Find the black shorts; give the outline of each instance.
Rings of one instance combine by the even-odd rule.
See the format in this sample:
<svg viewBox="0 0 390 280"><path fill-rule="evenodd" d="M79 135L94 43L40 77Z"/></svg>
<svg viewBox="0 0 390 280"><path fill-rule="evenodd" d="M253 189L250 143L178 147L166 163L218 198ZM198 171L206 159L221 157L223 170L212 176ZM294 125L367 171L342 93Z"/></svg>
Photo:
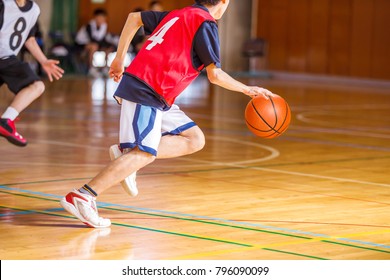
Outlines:
<svg viewBox="0 0 390 280"><path fill-rule="evenodd" d="M5 59L0 59L0 86L5 83L11 91L15 94L19 92L24 88L28 86L36 81L40 81L41 80L38 76L30 67L27 63L20 61L16 56L12 56Z"/></svg>

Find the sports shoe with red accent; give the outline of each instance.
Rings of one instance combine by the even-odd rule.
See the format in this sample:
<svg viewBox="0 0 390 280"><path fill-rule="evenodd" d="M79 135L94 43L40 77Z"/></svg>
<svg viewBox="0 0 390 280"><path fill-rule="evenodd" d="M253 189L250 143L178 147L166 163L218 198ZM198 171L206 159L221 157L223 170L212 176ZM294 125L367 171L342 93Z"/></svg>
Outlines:
<svg viewBox="0 0 390 280"><path fill-rule="evenodd" d="M16 131L15 124L13 120L1 118L0 121L0 136L1 136L5 138L11 143L18 146L23 147L27 145L27 142L25 138Z"/></svg>
<svg viewBox="0 0 390 280"><path fill-rule="evenodd" d="M134 172L123 180L121 183L122 187L126 192L132 196L137 196L138 192L136 181L136 172ZM118 158L123 155L123 152L118 145L112 145L109 150L111 160L114 160Z"/></svg>
<svg viewBox="0 0 390 280"><path fill-rule="evenodd" d="M60 203L65 210L76 217L82 222L87 225L94 228L103 228L111 226L111 220L99 217L95 197L82 193L77 190L73 190L72 192L68 193L65 197L61 199Z"/></svg>

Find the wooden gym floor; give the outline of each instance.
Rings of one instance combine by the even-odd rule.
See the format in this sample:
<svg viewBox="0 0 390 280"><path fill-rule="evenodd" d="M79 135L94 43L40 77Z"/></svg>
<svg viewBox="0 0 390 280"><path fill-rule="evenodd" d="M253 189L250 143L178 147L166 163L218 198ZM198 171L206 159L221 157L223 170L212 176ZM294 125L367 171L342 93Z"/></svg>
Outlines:
<svg viewBox="0 0 390 280"><path fill-rule="evenodd" d="M198 80L179 101L180 106L196 121L206 134L207 142L205 149L195 155L169 160L159 160L139 172L137 180L140 192L137 198L128 197L119 185L98 196L100 215L111 218L113 224L110 229L95 230L86 227L65 212L59 205L59 199L73 188L78 188L92 177L109 161L108 147L117 141L119 107L111 98L114 86L111 82L69 77L48 85L45 95L25 112L17 126L20 131L29 141L27 148L18 148L0 138L0 259L7 259L239 259L295 260L323 259L341 260L376 259L390 259L390 87L371 87L347 84L295 82L282 80L251 80L247 82L264 86L286 98L293 112L292 124L286 134L276 140L264 140L254 137L246 128L243 118L243 112L248 99L243 95L209 87L204 79ZM0 106L3 110L12 96L3 87L0 91Z"/></svg>

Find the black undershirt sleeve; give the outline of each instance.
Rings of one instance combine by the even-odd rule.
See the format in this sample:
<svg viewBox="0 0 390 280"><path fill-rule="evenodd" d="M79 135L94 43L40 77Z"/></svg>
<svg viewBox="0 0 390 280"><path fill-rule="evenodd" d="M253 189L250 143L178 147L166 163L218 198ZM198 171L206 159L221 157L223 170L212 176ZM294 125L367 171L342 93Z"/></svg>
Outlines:
<svg viewBox="0 0 390 280"><path fill-rule="evenodd" d="M38 29L37 22L31 29L28 35L27 39L31 37L35 37L37 32L38 32Z"/></svg>
<svg viewBox="0 0 390 280"><path fill-rule="evenodd" d="M221 68L220 55L220 44L218 31L218 27L216 23L207 21L202 24L197 33L194 40L193 49L193 58L194 66L198 68L204 63L205 68L211 64L215 64L217 68Z"/></svg>
<svg viewBox="0 0 390 280"><path fill-rule="evenodd" d="M3 0L0 0L0 29L2 28L4 20L4 5Z"/></svg>
<svg viewBox="0 0 390 280"><path fill-rule="evenodd" d="M145 12L141 12L141 16L144 27L145 35L151 35L156 28L164 18L169 12L163 12L147 11L143 11Z"/></svg>

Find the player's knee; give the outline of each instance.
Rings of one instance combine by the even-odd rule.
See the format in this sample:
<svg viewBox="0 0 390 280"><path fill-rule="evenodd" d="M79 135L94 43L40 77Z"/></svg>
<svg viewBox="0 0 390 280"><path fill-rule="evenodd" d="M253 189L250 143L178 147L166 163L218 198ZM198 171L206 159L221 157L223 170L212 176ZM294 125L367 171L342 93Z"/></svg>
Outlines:
<svg viewBox="0 0 390 280"><path fill-rule="evenodd" d="M203 133L200 129L197 129L196 131L197 132L192 134L190 140L191 145L190 143L191 152L193 153L199 151L203 149L205 145L205 137Z"/></svg>
<svg viewBox="0 0 390 280"><path fill-rule="evenodd" d="M146 165L152 163L156 158L157 157L149 153L141 151L137 149L136 148L134 152L135 160L141 162Z"/></svg>
<svg viewBox="0 0 390 280"><path fill-rule="evenodd" d="M35 82L31 85L33 89L33 90L38 96L42 95L45 89L45 86L43 82L41 81L37 81Z"/></svg>

